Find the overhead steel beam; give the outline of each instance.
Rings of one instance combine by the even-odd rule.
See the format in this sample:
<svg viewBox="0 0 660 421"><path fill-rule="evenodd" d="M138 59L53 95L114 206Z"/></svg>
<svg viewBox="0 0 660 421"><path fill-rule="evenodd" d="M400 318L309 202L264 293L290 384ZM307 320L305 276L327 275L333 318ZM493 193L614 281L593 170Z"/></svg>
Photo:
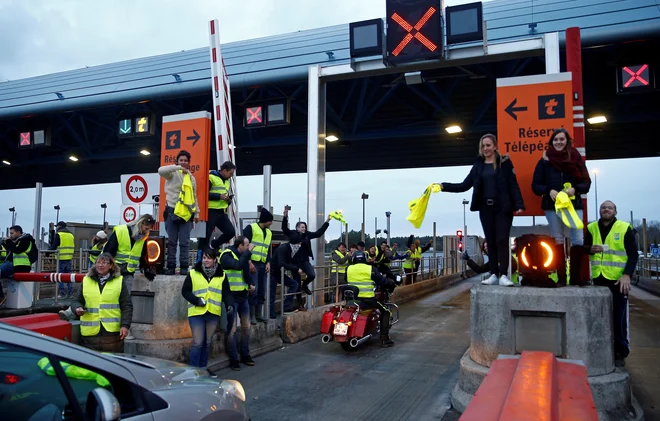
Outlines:
<svg viewBox="0 0 660 421"><path fill-rule="evenodd" d="M368 111L363 118L363 121L368 121L373 114L392 96L403 83L399 82L390 88L380 99L373 107L370 107Z"/></svg>
<svg viewBox="0 0 660 421"><path fill-rule="evenodd" d="M342 120L344 116L353 94L358 83L358 79L354 79L351 83L348 94L346 96L340 113L339 115Z"/></svg>
<svg viewBox="0 0 660 421"><path fill-rule="evenodd" d="M435 112L439 112L446 118L447 114L441 105L428 96L414 85L406 85L408 89L414 93L425 101L434 108Z"/></svg>

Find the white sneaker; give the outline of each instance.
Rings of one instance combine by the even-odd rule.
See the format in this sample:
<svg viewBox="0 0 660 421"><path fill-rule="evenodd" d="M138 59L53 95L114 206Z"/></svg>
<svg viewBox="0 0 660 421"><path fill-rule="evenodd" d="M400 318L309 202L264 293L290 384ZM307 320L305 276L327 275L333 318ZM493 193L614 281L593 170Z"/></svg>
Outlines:
<svg viewBox="0 0 660 421"><path fill-rule="evenodd" d="M126 335L125 340L133 340L136 338L130 333L130 329L129 332L127 336Z"/></svg>
<svg viewBox="0 0 660 421"><path fill-rule="evenodd" d="M512 286L514 285L512 281L505 275L502 275L499 279L499 285L502 286Z"/></svg>
<svg viewBox="0 0 660 421"><path fill-rule="evenodd" d="M482 281L481 283L484 285L496 285L498 282L498 278L497 276L493 274L487 279Z"/></svg>

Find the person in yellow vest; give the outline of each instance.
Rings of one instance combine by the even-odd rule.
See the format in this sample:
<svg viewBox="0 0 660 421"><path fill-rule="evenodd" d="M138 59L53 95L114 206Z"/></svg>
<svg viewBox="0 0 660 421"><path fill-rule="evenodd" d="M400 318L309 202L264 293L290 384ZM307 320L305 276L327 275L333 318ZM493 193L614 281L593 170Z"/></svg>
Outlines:
<svg viewBox="0 0 660 421"><path fill-rule="evenodd" d="M94 236L92 240L92 247L89 253L89 268L95 263L96 259L103 249L108 239L106 232L100 229Z"/></svg>
<svg viewBox="0 0 660 421"><path fill-rule="evenodd" d="M190 365L197 367L207 367L213 335L221 319L223 301L228 313L232 312L233 299L227 278L217 261L217 252L208 248L203 251L202 261L197 263L194 269L186 276L181 291L182 295L188 302L188 319L192 334L192 345L190 355Z"/></svg>
<svg viewBox="0 0 660 421"><path fill-rule="evenodd" d="M335 285L346 284L346 270L350 262L352 256L352 252L347 250L346 244L344 242L340 242L336 249L333 251L331 256L333 263L331 271L335 280Z"/></svg>
<svg viewBox="0 0 660 421"><path fill-rule="evenodd" d="M29 273L31 270L31 264L37 261L38 251L34 239L31 235L23 232L22 227L17 224L9 228L9 237L0 242L7 253L5 260L0 267L0 279L11 278L14 273ZM4 304L6 298L0 285L0 305Z"/></svg>
<svg viewBox="0 0 660 421"><path fill-rule="evenodd" d="M250 329L250 313L248 295L254 294L256 288L250 275L248 266L254 245L249 243L248 239L243 236L238 236L231 247L224 250L220 256L220 263L229 285L234 303L234 311L227 314L227 332L225 348L230 360L230 368L237 371L241 369L238 356L236 332L236 315L240 318L241 329L240 362L249 366L254 366L255 364L250 355L249 345Z"/></svg>
<svg viewBox="0 0 660 421"><path fill-rule="evenodd" d="M266 279L271 267L271 253L272 233L269 228L273 222L273 215L266 209L262 207L258 222L246 226L243 231L243 236L247 238L250 243L254 245L249 263L249 272L256 289L255 295L250 297L250 317L252 325L258 322L256 321L264 322L268 319L262 316L263 306L265 302L266 286Z"/></svg>
<svg viewBox="0 0 660 421"><path fill-rule="evenodd" d="M58 251L59 255L58 273L71 273L72 269L72 261L75 249L75 242L73 234L67 229L67 224L63 221L58 221L56 228L56 232L49 250ZM73 295L71 283L60 283L58 288L60 297L61 298L71 297ZM65 287L68 291L65 292Z"/></svg>
<svg viewBox="0 0 660 421"><path fill-rule="evenodd" d="M124 340L128 335L132 319L133 309L130 293L123 279L120 269L112 256L108 253L103 253L98 256L95 264L89 271L83 280L77 296L72 305L81 322L80 329L82 346L101 352L123 352Z"/></svg>
<svg viewBox="0 0 660 421"><path fill-rule="evenodd" d="M180 275L188 274L189 261L190 233L193 227L193 222L199 222L199 209L196 196L196 183L195 178L189 169L191 157L189 152L182 150L176 156L176 165L161 166L158 170L159 175L165 179L165 190L166 198L163 216L168 237L167 246L167 267L165 274L174 276L176 265L177 242L179 246L179 259Z"/></svg>
<svg viewBox="0 0 660 421"><path fill-rule="evenodd" d="M226 161L221 166L219 171L210 171L209 178L209 187L208 220L206 226L206 238L200 245L210 244L214 249L218 249L224 244L231 240L236 234L235 229L228 215L228 208L234 198L230 193L230 183L234 175L236 168L235 164L230 161ZM223 233L211 243L211 239L215 228L217 228Z"/></svg>
<svg viewBox="0 0 660 421"><path fill-rule="evenodd" d="M361 251L357 251L352 257L352 262L347 271L347 283L358 288L359 292L356 298L361 309L376 308L380 309L380 333L381 347L392 347L394 343L389 336L390 312L384 305L375 298L375 290L377 286L384 290L392 292L396 285L394 282L380 274L375 266L368 264L365 253Z"/></svg>
<svg viewBox="0 0 660 421"><path fill-rule="evenodd" d="M4 248L4 243L0 242L0 267L4 264L8 253L5 247ZM0 306L2 306L6 300L2 284L2 279L0 276Z"/></svg>
<svg viewBox="0 0 660 421"><path fill-rule="evenodd" d="M609 287L613 298L614 341L615 365L624 367L626 358L630 352L628 332L628 296L631 286L631 277L636 267L639 256L637 250L634 231L631 225L616 218L617 212L616 205L610 201L604 201L600 207L600 220L588 224L584 245L590 254L592 278L595 285Z"/></svg>

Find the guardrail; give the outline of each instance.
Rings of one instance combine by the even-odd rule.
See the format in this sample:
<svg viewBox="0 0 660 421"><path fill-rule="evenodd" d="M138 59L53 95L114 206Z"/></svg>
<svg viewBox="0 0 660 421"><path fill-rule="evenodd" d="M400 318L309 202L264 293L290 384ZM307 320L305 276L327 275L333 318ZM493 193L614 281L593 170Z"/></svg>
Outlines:
<svg viewBox="0 0 660 421"><path fill-rule="evenodd" d="M655 280L660 280L660 257L640 257L637 264L635 281L639 282L639 276Z"/></svg>

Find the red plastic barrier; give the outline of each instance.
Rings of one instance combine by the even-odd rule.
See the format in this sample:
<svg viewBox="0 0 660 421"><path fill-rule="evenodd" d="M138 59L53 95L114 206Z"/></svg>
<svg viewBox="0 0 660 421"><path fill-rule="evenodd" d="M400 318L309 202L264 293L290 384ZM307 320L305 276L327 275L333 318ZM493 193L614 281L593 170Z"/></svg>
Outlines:
<svg viewBox="0 0 660 421"><path fill-rule="evenodd" d="M62 340L71 341L72 335L72 326L70 322L60 320L58 314L50 313L42 313L40 314L34 314L11 317L0 319L0 321L29 330L31 331Z"/></svg>
<svg viewBox="0 0 660 421"><path fill-rule="evenodd" d="M49 282L72 283L78 283L82 282L86 274L78 273L15 273L12 278L16 281L33 282Z"/></svg>
<svg viewBox="0 0 660 421"><path fill-rule="evenodd" d="M493 362L489 372L461 417L458 421L599 421L588 381L586 368L580 364L560 362L549 352L531 351L524 351L519 359L499 359Z"/></svg>

